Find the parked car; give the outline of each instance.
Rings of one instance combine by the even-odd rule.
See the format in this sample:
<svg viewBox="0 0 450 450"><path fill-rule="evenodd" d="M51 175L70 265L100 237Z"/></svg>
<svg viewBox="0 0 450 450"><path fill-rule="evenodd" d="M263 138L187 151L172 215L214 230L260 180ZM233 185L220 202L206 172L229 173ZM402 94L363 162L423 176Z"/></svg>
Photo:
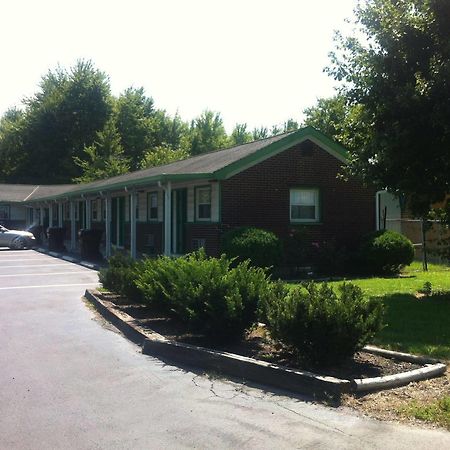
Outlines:
<svg viewBox="0 0 450 450"><path fill-rule="evenodd" d="M1 225L0 226L0 247L7 247L18 250L20 249L31 248L35 245L35 238L33 234L29 232L25 231L14 230L10 230Z"/></svg>

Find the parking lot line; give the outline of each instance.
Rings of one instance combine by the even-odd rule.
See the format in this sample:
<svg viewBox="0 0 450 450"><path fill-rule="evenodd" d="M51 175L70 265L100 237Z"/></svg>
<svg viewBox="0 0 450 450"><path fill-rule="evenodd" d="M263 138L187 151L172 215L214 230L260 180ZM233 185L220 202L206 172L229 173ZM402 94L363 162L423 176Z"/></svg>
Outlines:
<svg viewBox="0 0 450 450"><path fill-rule="evenodd" d="M59 264L42 264L22 265L4 266L0 266L0 269L5 268L21 268L40 267L47 267L66 266L71 266L70 264L66 263L63 263Z"/></svg>
<svg viewBox="0 0 450 450"><path fill-rule="evenodd" d="M0 274L0 277L12 277L31 276L35 276L58 275L79 274L86 274L90 272L83 270L85 271L73 271L59 272L53 273L55 272L43 273L39 273L9 274Z"/></svg>
<svg viewBox="0 0 450 450"><path fill-rule="evenodd" d="M23 286L0 287L0 290L6 290L25 289L48 288L61 287L85 286L98 286L99 284L98 282L94 283L89 283L85 282L87 283L67 284L45 285Z"/></svg>
<svg viewBox="0 0 450 450"><path fill-rule="evenodd" d="M0 262L2 261L11 262L15 262L34 261L43 261L46 259L44 258L28 258L14 259L4 258L0 257Z"/></svg>

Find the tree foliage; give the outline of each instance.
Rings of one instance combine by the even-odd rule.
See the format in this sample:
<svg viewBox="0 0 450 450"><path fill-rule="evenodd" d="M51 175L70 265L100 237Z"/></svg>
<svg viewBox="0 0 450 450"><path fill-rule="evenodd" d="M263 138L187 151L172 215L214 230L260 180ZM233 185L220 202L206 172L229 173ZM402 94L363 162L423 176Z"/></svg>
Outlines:
<svg viewBox="0 0 450 450"><path fill-rule="evenodd" d="M84 153L83 158L75 156L74 163L82 169L82 175L73 180L77 182L89 182L114 176L124 174L130 170L129 161L125 156L123 148L121 144L121 138L115 125L113 120L109 120L106 124L104 130L100 131L96 133L96 138L93 144L84 148Z"/></svg>
<svg viewBox="0 0 450 450"><path fill-rule="evenodd" d="M417 215L424 216L432 203L441 200L450 190L450 82L450 3L445 0L366 0L359 3L355 11L355 22L356 32L350 36L336 35L337 49L331 56L332 63L328 71L337 80L341 82L340 92L346 99L344 110L344 132L336 125L338 137L341 132L344 137L353 130L345 125L347 121L356 126L360 124L363 132L358 136L366 136L354 146L350 145L350 171L383 188L387 188L395 193L403 193L409 196L412 208ZM353 123L348 114L357 114L357 122ZM327 107L343 107L332 101ZM327 108L327 114L333 115L333 108Z"/></svg>
<svg viewBox="0 0 450 450"><path fill-rule="evenodd" d="M190 154L195 155L227 147L228 141L227 136L220 113L214 112L206 109L200 116L192 121L191 128L191 137Z"/></svg>
<svg viewBox="0 0 450 450"><path fill-rule="evenodd" d="M122 173L126 171L168 163L194 155L244 143L269 136L268 128L263 127L250 133L246 124L236 124L230 136L226 133L221 115L217 112L206 110L190 123L182 120L178 114L171 116L163 109L158 109L152 97L147 95L142 87L125 89L117 98L111 94L108 76L96 68L91 61L80 60L73 67L66 69L59 67L46 73L42 78L37 92L23 102L23 109L10 109L0 119L0 182L45 184L89 181ZM272 133L296 128L296 122L290 119L282 126L272 127Z"/></svg>
<svg viewBox="0 0 450 450"><path fill-rule="evenodd" d="M185 150L181 148L176 150L174 150L170 147L166 145L162 145L154 148L146 152L140 164L140 168L144 169L171 163L176 161L185 159L189 157L189 153Z"/></svg>

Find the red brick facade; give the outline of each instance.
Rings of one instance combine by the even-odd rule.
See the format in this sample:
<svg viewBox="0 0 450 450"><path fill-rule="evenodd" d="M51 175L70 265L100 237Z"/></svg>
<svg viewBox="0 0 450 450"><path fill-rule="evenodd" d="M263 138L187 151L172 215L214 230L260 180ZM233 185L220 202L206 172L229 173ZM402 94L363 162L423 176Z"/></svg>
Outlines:
<svg viewBox="0 0 450 450"><path fill-rule="evenodd" d="M334 239L337 243L351 247L356 244L361 236L375 229L375 192L371 189L366 188L357 180L353 179L346 182L337 178L342 163L320 147L307 141L268 159L222 182L221 186L222 222L223 230L240 226L254 226L273 231L283 240L299 225L290 223L290 188L319 188L321 199L321 223L300 225L309 236L312 242Z"/></svg>

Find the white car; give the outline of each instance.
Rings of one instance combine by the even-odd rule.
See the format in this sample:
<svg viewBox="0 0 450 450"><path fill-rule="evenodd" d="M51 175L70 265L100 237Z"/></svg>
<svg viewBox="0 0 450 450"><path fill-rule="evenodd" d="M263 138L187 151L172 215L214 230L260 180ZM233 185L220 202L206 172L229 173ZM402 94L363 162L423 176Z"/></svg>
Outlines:
<svg viewBox="0 0 450 450"><path fill-rule="evenodd" d="M0 226L0 247L7 247L18 250L20 249L31 248L35 245L35 237L32 233L25 231L14 230L10 230L1 225Z"/></svg>

